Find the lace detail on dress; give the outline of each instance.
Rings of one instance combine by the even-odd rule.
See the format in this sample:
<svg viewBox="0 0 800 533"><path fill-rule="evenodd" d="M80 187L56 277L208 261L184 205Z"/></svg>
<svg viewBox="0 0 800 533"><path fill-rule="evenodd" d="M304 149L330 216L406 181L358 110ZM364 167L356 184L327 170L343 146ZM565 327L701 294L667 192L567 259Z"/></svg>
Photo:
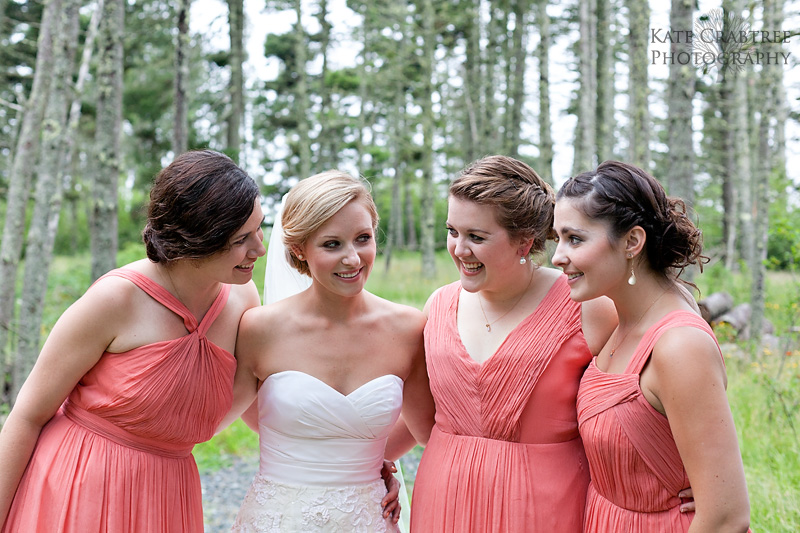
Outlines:
<svg viewBox="0 0 800 533"><path fill-rule="evenodd" d="M385 483L381 480L368 484L333 487L302 486L279 483L261 475L256 475L233 525L232 533L285 533L289 532L350 533L367 533L398 532L397 528L390 520L382 517L381 499L386 495Z"/></svg>

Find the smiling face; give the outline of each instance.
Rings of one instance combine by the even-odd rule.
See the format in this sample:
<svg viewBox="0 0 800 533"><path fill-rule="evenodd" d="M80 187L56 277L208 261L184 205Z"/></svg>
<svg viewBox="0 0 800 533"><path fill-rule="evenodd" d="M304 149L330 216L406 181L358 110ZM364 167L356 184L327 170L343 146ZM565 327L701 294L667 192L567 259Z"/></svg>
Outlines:
<svg viewBox="0 0 800 533"><path fill-rule="evenodd" d="M217 276L223 283L244 284L252 279L253 268L258 257L265 255L266 251L263 242L263 232L261 227L264 217L259 199L256 199L252 212L246 223L231 237L228 248L213 255L202 261L207 266L218 272Z"/></svg>
<svg viewBox="0 0 800 533"><path fill-rule="evenodd" d="M329 219L316 231L310 235L304 244L295 248L295 254L303 256L314 280L332 292L347 296L355 295L363 289L373 265L376 255L376 247L372 215L362 201L357 199L348 203Z"/></svg>
<svg viewBox="0 0 800 533"><path fill-rule="evenodd" d="M586 301L600 296L613 294L621 284L626 284L629 262L626 258L623 239L614 240L610 233L610 228L605 222L587 217L580 208L578 201L563 197L556 202L554 218L554 224L558 239L557 247L552 260L553 265L562 269L567 275L571 292L570 297L576 301Z"/></svg>
<svg viewBox="0 0 800 533"><path fill-rule="evenodd" d="M448 231L447 244L448 250L460 272L460 277L463 288L469 292L476 292L480 290L501 290L505 283L509 278L508 273L511 269L520 268L519 259L524 252L521 241L511 240L508 233L497 221L493 207L450 196L448 203L447 227Z"/></svg>

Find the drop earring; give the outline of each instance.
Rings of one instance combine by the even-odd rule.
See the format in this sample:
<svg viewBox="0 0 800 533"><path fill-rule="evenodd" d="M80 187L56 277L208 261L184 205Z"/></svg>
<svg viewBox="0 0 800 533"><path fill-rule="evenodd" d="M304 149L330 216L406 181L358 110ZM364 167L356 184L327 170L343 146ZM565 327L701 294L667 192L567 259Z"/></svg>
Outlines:
<svg viewBox="0 0 800 533"><path fill-rule="evenodd" d="M627 281L629 285L633 286L635 285L637 281L634 270L633 266L631 266L631 271L630 269L631 274ZM629 259L632 258L632 254L628 252L627 256Z"/></svg>
<svg viewBox="0 0 800 533"><path fill-rule="evenodd" d="M519 264L522 265L526 264L527 262L526 258L523 256L521 256L519 260Z"/></svg>

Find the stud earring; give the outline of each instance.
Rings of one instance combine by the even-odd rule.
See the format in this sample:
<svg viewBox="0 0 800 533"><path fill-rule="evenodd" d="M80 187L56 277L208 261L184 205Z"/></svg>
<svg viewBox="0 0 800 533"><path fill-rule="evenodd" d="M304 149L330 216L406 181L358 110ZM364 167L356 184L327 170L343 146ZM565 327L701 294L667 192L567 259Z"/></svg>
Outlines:
<svg viewBox="0 0 800 533"><path fill-rule="evenodd" d="M519 264L522 265L526 264L527 262L526 258L523 256L521 256L519 260Z"/></svg>
<svg viewBox="0 0 800 533"><path fill-rule="evenodd" d="M298 260L303 261L304 261L304 255L302 254L298 254L297 256Z"/></svg>

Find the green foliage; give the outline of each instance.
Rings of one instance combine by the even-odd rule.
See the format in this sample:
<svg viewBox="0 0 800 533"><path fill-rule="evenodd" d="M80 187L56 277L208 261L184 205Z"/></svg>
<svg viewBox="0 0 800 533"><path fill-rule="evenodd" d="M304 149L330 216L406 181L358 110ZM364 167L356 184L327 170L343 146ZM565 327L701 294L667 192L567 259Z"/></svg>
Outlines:
<svg viewBox="0 0 800 533"><path fill-rule="evenodd" d="M259 452L258 435L239 419L209 441L194 446L193 453L200 472L211 471L230 466L232 456L257 456Z"/></svg>

